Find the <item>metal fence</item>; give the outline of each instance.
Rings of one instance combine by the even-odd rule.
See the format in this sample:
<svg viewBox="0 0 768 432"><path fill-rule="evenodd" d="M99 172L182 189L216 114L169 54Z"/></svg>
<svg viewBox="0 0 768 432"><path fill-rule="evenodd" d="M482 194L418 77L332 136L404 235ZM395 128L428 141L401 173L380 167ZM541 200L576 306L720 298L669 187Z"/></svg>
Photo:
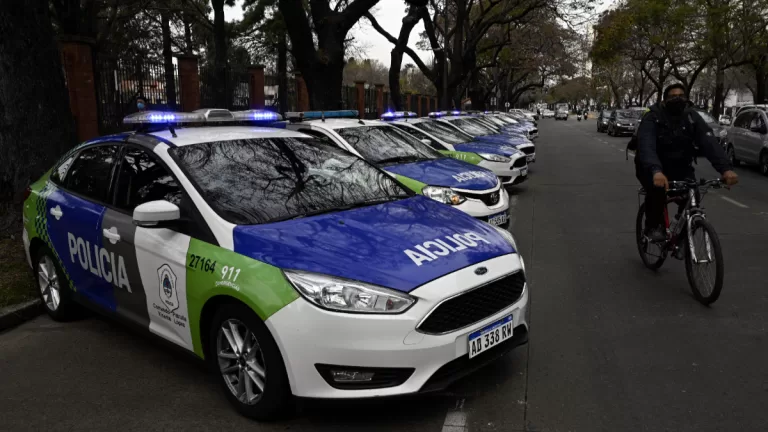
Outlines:
<svg viewBox="0 0 768 432"><path fill-rule="evenodd" d="M135 102L137 97L143 97L148 105L147 109L177 109L181 102L177 64L173 66L174 84L173 94L175 95L176 105L169 106L166 89L165 65L161 62L144 60L140 58L131 60L94 56L94 73L99 130L101 134L109 134L123 130L122 119L127 115L136 111Z"/></svg>
<svg viewBox="0 0 768 432"><path fill-rule="evenodd" d="M225 72L224 89L226 100L223 107L216 100L216 96L214 92L214 84L216 77L215 71L212 65L206 65L199 68L199 72L200 82L201 108L223 108L231 110L247 110L249 107L250 87L249 73L245 70L227 68Z"/></svg>

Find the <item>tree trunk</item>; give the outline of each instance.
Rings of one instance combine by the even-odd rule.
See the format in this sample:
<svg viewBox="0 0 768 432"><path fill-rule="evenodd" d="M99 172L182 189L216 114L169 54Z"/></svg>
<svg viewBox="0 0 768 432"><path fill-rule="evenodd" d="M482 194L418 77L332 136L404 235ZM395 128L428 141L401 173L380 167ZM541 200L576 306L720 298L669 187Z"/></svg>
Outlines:
<svg viewBox="0 0 768 432"><path fill-rule="evenodd" d="M343 37L338 39L333 35L327 35L320 40L318 52L325 54L323 58L315 62L315 67L309 71L302 71L302 75L305 79L309 96L310 108L314 110L342 110L342 93L344 61ZM302 53L295 53L295 55L302 55ZM332 27L328 23L326 27ZM317 55L313 53L309 55Z"/></svg>
<svg viewBox="0 0 768 432"><path fill-rule="evenodd" d="M173 55L171 45L170 19L168 11L164 9L161 13L161 21L162 37L164 64L165 80L165 88L166 100L168 108L172 110L177 110L176 89L173 61Z"/></svg>
<svg viewBox="0 0 768 432"><path fill-rule="evenodd" d="M224 0L211 0L211 4L214 12L214 28L213 32L214 46L214 70L213 79L211 83L214 106L220 108L228 108L227 75L227 52L228 48L227 44L224 11Z"/></svg>
<svg viewBox="0 0 768 432"><path fill-rule="evenodd" d="M23 2L5 1L0 3L0 207L9 202L19 203L23 196L24 188L47 170L68 149L72 147L77 140L63 75L59 51L55 42L47 0L30 0Z"/></svg>
<svg viewBox="0 0 768 432"><path fill-rule="evenodd" d="M715 91L713 107L713 117L717 119L722 112L722 108L724 101L724 96L723 91L725 86L724 81L724 71L719 63L716 68Z"/></svg>
<svg viewBox="0 0 768 432"><path fill-rule="evenodd" d="M753 66L755 69L755 77L756 85L754 95L754 103L760 104L764 103L768 103L768 97L766 94L768 83L768 60L764 57L761 62Z"/></svg>
<svg viewBox="0 0 768 432"><path fill-rule="evenodd" d="M285 33L284 32L279 35L278 46L277 73L278 85L278 103L279 111L283 113L288 111L287 99L288 89L287 64L287 46Z"/></svg>
<svg viewBox="0 0 768 432"><path fill-rule="evenodd" d="M185 51L186 55L193 55L193 47L191 27L191 21L189 13L185 11L183 14L184 29Z"/></svg>
<svg viewBox="0 0 768 432"><path fill-rule="evenodd" d="M400 111L403 110L402 101L400 94L400 84L399 82L404 50L408 43L409 37L419 18L420 11L418 6L411 6L408 11L407 15L403 18L400 32L398 38L397 43L391 51L391 61L389 73L389 84L392 94L392 100L396 110Z"/></svg>

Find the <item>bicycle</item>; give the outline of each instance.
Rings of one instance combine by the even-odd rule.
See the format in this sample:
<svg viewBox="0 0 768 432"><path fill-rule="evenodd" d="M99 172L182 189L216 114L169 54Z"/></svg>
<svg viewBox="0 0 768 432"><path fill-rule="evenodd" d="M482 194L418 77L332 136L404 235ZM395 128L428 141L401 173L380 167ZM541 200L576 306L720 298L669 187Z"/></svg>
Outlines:
<svg viewBox="0 0 768 432"><path fill-rule="evenodd" d="M686 275L695 298L702 304L707 305L714 303L720 295L722 289L724 274L724 266L720 241L714 228L706 219L706 215L701 205L702 198L710 188L716 189L725 186L721 179L709 180L702 179L698 182L694 180L678 181L670 181L667 193L667 204L664 209L665 228L667 237L664 242L654 243L644 234L645 216L645 202L640 203L636 223L636 239L639 253L645 266L654 271L661 267L669 254L680 260L685 260ZM710 264L714 264L715 272L714 278L697 277L699 268L704 264L709 271ZM678 203L678 210L671 223L667 207L671 203ZM658 247L659 255L653 255L647 251L652 247ZM714 281L710 290L704 290L702 284ZM647 192L641 187L638 191L638 200ZM703 239L700 244L695 241L697 234L702 234ZM701 244L702 250L696 247Z"/></svg>

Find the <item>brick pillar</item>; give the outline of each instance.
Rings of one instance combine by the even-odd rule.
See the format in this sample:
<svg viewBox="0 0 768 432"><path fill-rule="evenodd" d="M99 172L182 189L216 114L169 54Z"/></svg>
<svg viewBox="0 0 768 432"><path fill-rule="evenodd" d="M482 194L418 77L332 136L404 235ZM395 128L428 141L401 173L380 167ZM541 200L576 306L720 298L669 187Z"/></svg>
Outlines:
<svg viewBox="0 0 768 432"><path fill-rule="evenodd" d="M405 92L403 96L405 101L404 106L404 110L407 111L411 111L411 93L409 92Z"/></svg>
<svg viewBox="0 0 768 432"><path fill-rule="evenodd" d="M252 109L263 109L265 106L265 96L264 87L265 83L264 66L260 65L253 65L248 67L249 77L249 107Z"/></svg>
<svg viewBox="0 0 768 432"><path fill-rule="evenodd" d="M365 119L365 81L355 81L357 106L358 114L360 119Z"/></svg>
<svg viewBox="0 0 768 432"><path fill-rule="evenodd" d="M69 95L70 106L75 122L78 138L81 142L99 136L99 130L96 91L93 66L92 49L93 41L85 38L63 37L59 39L59 49L62 63L66 77L66 83Z"/></svg>
<svg viewBox="0 0 768 432"><path fill-rule="evenodd" d="M437 99L437 97L433 97L432 100L434 108L433 112L434 111L439 111L439 107Z"/></svg>
<svg viewBox="0 0 768 432"><path fill-rule="evenodd" d="M422 96L421 94L417 94L416 97L416 112L418 116L422 116Z"/></svg>
<svg viewBox="0 0 768 432"><path fill-rule="evenodd" d="M298 111L309 111L309 98L307 89L306 84L303 78L299 72L295 72L296 87L297 107Z"/></svg>
<svg viewBox="0 0 768 432"><path fill-rule="evenodd" d="M179 78L179 85L181 100L181 110L185 112L191 112L201 108L200 81L197 56L191 55L177 55Z"/></svg>
<svg viewBox="0 0 768 432"><path fill-rule="evenodd" d="M384 84L375 84L377 102L376 100L377 105L377 109L378 117L380 117L385 111L384 103L383 98L383 94Z"/></svg>

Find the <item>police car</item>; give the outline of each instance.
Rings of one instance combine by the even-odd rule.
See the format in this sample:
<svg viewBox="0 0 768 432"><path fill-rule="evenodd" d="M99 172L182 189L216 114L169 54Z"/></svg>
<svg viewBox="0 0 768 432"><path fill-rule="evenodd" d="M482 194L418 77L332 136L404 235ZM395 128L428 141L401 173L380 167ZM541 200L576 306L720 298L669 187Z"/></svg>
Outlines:
<svg viewBox="0 0 768 432"><path fill-rule="evenodd" d="M430 112L428 116L453 127L472 136L477 140L512 146L526 154L526 159L529 164L536 161L535 146L528 138L523 135L517 135L510 133L502 133L497 129L476 117L461 114L458 110L451 112Z"/></svg>
<svg viewBox="0 0 768 432"><path fill-rule="evenodd" d="M498 177L491 170L446 156L426 145L412 135L405 133L383 121L357 119L359 113L355 110L316 112L290 112L285 114L289 122L286 128L302 132L339 147L359 156L383 169L415 192L456 208L494 225L508 226L509 196Z"/></svg>
<svg viewBox="0 0 768 432"><path fill-rule="evenodd" d="M485 112L485 118L493 122L496 126L514 131L517 133L523 132L529 139L533 140L537 139L539 134L536 120L529 120L525 117L514 114L510 114L498 112Z"/></svg>
<svg viewBox="0 0 768 432"><path fill-rule="evenodd" d="M35 273L45 309L56 321L77 317L81 304L122 320L181 347L209 363L231 404L242 414L259 419L269 419L290 407L293 396L316 398L354 398L399 395L436 390L528 340L526 314L528 295L524 264L512 234L409 190L382 170L352 154L296 131L252 126L207 125L234 119L264 120L276 116L270 113L211 110L191 113L138 113L123 120L140 126L138 131L93 139L70 151L28 189L23 210L23 239L27 258Z"/></svg>
<svg viewBox="0 0 768 432"><path fill-rule="evenodd" d="M417 118L417 114L413 112L389 112L383 114L381 118L390 124L416 137L434 149L448 156L461 160L492 170L505 185L513 185L521 183L527 179L528 169L525 154L514 147L494 144L475 140L469 135L429 118Z"/></svg>

